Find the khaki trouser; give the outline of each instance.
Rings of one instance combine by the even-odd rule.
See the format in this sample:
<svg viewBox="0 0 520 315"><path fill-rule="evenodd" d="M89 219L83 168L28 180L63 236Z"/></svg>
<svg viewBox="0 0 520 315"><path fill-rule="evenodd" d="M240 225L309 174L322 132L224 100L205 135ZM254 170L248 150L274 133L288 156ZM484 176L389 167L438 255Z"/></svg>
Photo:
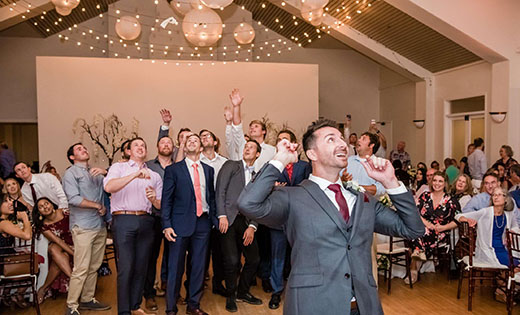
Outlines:
<svg viewBox="0 0 520 315"><path fill-rule="evenodd" d="M103 260L105 249L107 233L105 228L98 230L92 230L82 229L75 225L71 231L74 244L74 265L70 280L67 301L68 308L77 308L79 305L79 301L84 302L89 302L94 298L97 279L97 272Z"/></svg>

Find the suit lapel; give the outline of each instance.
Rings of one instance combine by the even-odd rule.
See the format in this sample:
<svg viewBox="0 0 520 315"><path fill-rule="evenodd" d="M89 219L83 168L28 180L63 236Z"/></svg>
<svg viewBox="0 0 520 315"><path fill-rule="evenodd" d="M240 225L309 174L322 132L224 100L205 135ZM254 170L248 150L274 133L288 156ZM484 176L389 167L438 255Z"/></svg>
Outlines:
<svg viewBox="0 0 520 315"><path fill-rule="evenodd" d="M302 170L301 164L299 160L298 162L293 164L293 170L292 177L290 183L291 181L291 186L293 186L295 182L296 178L299 178L299 175Z"/></svg>
<svg viewBox="0 0 520 315"><path fill-rule="evenodd" d="M239 178L241 182L239 183L241 183L240 187L245 187L245 172L244 165L242 161L242 160L238 161L237 162L237 169Z"/></svg>
<svg viewBox="0 0 520 315"><path fill-rule="evenodd" d="M322 209L331 219L337 226L344 235L347 240L348 238L347 227L346 223L340 215L337 209L327 196L320 188L317 184L309 180L305 180L300 184L320 206Z"/></svg>
<svg viewBox="0 0 520 315"><path fill-rule="evenodd" d="M190 189L194 196L195 195L194 186L194 185L189 172L186 160L184 160L186 159L182 160L182 165L181 169L182 169L188 183L189 182L190 184Z"/></svg>
<svg viewBox="0 0 520 315"><path fill-rule="evenodd" d="M362 216L363 206L365 202L365 197L364 193L361 193L356 191L349 188L348 190L352 193L357 196L355 205L351 212L351 217L349 221L349 226L352 226L352 230L350 235L350 239L355 234L361 217Z"/></svg>

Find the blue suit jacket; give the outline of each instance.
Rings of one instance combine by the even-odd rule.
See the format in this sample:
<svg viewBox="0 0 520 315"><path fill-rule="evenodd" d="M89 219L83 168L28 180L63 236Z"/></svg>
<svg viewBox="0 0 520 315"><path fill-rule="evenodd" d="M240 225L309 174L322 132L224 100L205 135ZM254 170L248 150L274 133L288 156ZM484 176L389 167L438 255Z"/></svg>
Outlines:
<svg viewBox="0 0 520 315"><path fill-rule="evenodd" d="M300 184L303 180L307 179L312 172L311 164L305 161L300 160L293 164L293 170L291 179L290 180L286 169L281 173L278 181L282 183L286 183L286 186L295 186Z"/></svg>
<svg viewBox="0 0 520 315"><path fill-rule="evenodd" d="M177 235L183 237L190 237L194 232L197 218L196 213L196 198L191 178L186 163L185 158L181 161L173 164L167 167L165 171L161 204L161 211L163 228L173 228ZM218 222L216 216L216 206L214 186L214 169L210 166L200 161L203 168L206 182L206 200L209 206L209 216L211 221L211 225L218 226Z"/></svg>

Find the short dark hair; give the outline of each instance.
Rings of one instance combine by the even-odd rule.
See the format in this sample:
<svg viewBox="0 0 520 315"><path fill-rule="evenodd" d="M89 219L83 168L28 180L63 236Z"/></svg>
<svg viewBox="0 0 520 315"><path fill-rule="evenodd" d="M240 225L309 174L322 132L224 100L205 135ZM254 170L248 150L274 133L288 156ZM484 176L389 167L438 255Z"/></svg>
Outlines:
<svg viewBox="0 0 520 315"><path fill-rule="evenodd" d="M261 126L262 130L266 132L263 136L263 138L264 140L267 135L267 128L266 124L263 121L259 120L252 120L249 125L250 128L252 124L259 124Z"/></svg>
<svg viewBox="0 0 520 315"><path fill-rule="evenodd" d="M67 157L68 161L72 164L74 164L74 160L70 159L72 158L69 157L74 155L74 147L78 145L84 145L80 142L77 142L68 148L67 153Z"/></svg>
<svg viewBox="0 0 520 315"><path fill-rule="evenodd" d="M433 168L435 167L433 165L435 164L440 165L438 161L435 160L431 162L430 167Z"/></svg>
<svg viewBox="0 0 520 315"><path fill-rule="evenodd" d="M137 136L135 137L130 140L129 141L128 147L130 148L133 142L138 141L136 140L140 140L144 142L145 146L146 149L147 145L145 141L142 137Z"/></svg>
<svg viewBox="0 0 520 315"><path fill-rule="evenodd" d="M492 176L493 177L498 181L499 181L499 179L498 175L493 172L495 170L493 169L489 169L484 175L482 179L482 181L484 181L486 177Z"/></svg>
<svg viewBox="0 0 520 315"><path fill-rule="evenodd" d="M179 141L179 137L181 133L186 131L191 132L191 129L189 128L181 128L178 133L177 136L177 141Z"/></svg>
<svg viewBox="0 0 520 315"><path fill-rule="evenodd" d="M402 169L402 163L399 159L395 159L397 160L392 161L392 166L395 168L393 169L399 170L397 169Z"/></svg>
<svg viewBox="0 0 520 315"><path fill-rule="evenodd" d="M352 136L356 136L357 138L357 133L353 132L351 133L350 133L349 137Z"/></svg>
<svg viewBox="0 0 520 315"><path fill-rule="evenodd" d="M450 158L446 158L445 157L444 162L445 167L447 167L453 164L452 161L452 159Z"/></svg>
<svg viewBox="0 0 520 315"><path fill-rule="evenodd" d="M261 146L256 140L252 139L248 140L247 139L246 143L251 142L255 144L257 148L257 153L261 153L262 148L261 147Z"/></svg>
<svg viewBox="0 0 520 315"><path fill-rule="evenodd" d="M373 144L372 152L373 154L377 152L380 146L380 143L379 138L376 134L366 131L368 132L364 132L361 136L365 136L369 137L369 145L371 145Z"/></svg>
<svg viewBox="0 0 520 315"><path fill-rule="evenodd" d="M327 127L331 127L337 129L337 123L331 120L327 119L320 119L315 121L310 125L309 125L305 133L302 138L303 148L305 152L311 148L313 146L316 139L314 133L318 130Z"/></svg>
<svg viewBox="0 0 520 315"><path fill-rule="evenodd" d="M123 156L124 154L125 149L129 148L128 147L128 145L130 141L130 139L128 139L124 141L121 145L120 150L122 154Z"/></svg>
<svg viewBox="0 0 520 315"><path fill-rule="evenodd" d="M215 134L211 131L206 129L202 129L201 131L200 129L199 136L201 136L203 132L208 132L210 134L214 141L217 141L217 138Z"/></svg>
<svg viewBox="0 0 520 315"><path fill-rule="evenodd" d="M518 176L520 176L520 166L519 164L515 164L510 167L510 172L513 173L513 172Z"/></svg>
<svg viewBox="0 0 520 315"><path fill-rule="evenodd" d="M475 138L473 144L474 144L476 148L482 146L482 145L484 142L484 140L482 138L478 137L479 138Z"/></svg>
<svg viewBox="0 0 520 315"><path fill-rule="evenodd" d="M278 132L277 137L277 138L283 133L284 133L288 134L290 138L290 142L292 143L296 143L297 141L297 139L294 133L290 130L286 129L282 129L282 130Z"/></svg>
<svg viewBox="0 0 520 315"><path fill-rule="evenodd" d="M198 134L194 133L191 133L186 139L186 140L191 137L194 136L198 138L199 139L199 143L202 144L201 138Z"/></svg>
<svg viewBox="0 0 520 315"><path fill-rule="evenodd" d="M28 167L30 168L29 164L23 161L17 161L13 166L13 170L14 172L14 168L20 164L25 164L27 168Z"/></svg>

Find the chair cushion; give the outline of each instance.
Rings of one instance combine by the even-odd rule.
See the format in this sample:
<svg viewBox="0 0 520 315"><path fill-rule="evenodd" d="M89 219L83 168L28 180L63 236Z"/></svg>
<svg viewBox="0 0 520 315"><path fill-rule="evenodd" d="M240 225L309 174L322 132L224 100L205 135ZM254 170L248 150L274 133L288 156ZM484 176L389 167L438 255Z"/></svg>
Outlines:
<svg viewBox="0 0 520 315"><path fill-rule="evenodd" d="M384 243L382 244L378 244L377 247L377 253L380 254L396 254L403 253L409 249L405 247L398 247L394 246L392 250L392 252L390 252L388 243Z"/></svg>
<svg viewBox="0 0 520 315"><path fill-rule="evenodd" d="M500 269L504 269L504 270L508 269L508 267L502 266L493 265L485 263L480 262L473 259L473 267L480 268L485 268ZM462 261L465 265L469 266L469 256L464 256L462 259Z"/></svg>

